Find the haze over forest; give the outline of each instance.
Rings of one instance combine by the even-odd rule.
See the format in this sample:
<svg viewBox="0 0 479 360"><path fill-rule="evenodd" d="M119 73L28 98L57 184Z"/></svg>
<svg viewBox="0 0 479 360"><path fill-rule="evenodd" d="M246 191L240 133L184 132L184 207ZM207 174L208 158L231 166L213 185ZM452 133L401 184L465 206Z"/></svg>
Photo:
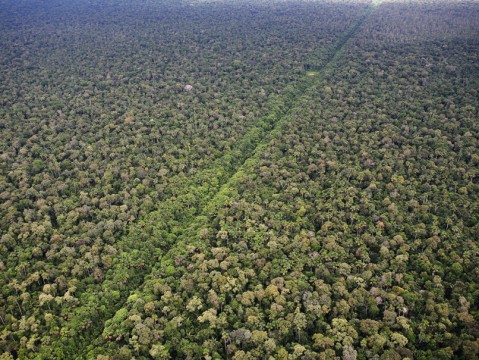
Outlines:
<svg viewBox="0 0 479 360"><path fill-rule="evenodd" d="M0 359L86 359L109 360L146 359L328 359L332 360L479 359L479 1L388 0L141 0L0 0Z"/></svg>

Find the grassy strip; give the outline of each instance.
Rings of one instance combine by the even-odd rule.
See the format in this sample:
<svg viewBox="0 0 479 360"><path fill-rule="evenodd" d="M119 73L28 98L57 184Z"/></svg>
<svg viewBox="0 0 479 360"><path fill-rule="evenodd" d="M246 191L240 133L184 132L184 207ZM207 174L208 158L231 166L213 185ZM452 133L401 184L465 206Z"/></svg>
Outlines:
<svg viewBox="0 0 479 360"><path fill-rule="evenodd" d="M282 128L290 119L288 115L300 102L302 95L309 91L314 91L321 78L320 73L334 67L334 63L347 42L354 34L372 11L371 6L337 42L324 63L315 71L317 76L305 76L294 86L287 87L281 96L274 97L270 102L270 114L259 119L240 141L234 149L215 161L210 168L192 177L176 176L177 185L172 196L160 204L158 209L130 228L129 234L120 240L117 245L119 252L101 285L92 285L81 294L79 305L62 326L61 337L42 347L34 358L47 359L83 358L90 357L94 341L102 333L106 320L112 318L117 310L122 307L132 291L139 288L147 279L148 274L155 273L156 263L160 264L167 260L181 248L187 245L189 240L201 229L207 214L211 214L226 201L242 173L251 167L268 144L271 139L281 132ZM71 313L71 307L64 312Z"/></svg>
<svg viewBox="0 0 479 360"><path fill-rule="evenodd" d="M252 169L268 146L270 141L281 134L284 128L289 122L294 121L294 117L299 113L311 95L317 92L317 86L321 79L321 73L334 68L337 57L333 55L329 58L329 62L323 65L322 71L315 71L313 76L307 71L300 91L296 92L292 106L278 118L263 140L259 142L253 152L233 174L219 187L214 195L203 198L207 202L202 204L202 209L194 219L175 229L176 240L159 260L150 273L144 279L144 284L132 294L132 298L141 295L143 288L150 280L154 281L155 277L166 277L171 276L178 279L183 275L180 269L174 267L172 261L175 257L187 255L188 246L194 246L201 249L206 245L200 241L198 233L207 226L208 220L213 215L222 207L235 197L236 187L246 173ZM341 46L335 48L337 53L341 52L349 39L354 35L371 12L369 8L366 14L360 17L360 21L356 22L353 26L354 31L347 31L347 38L341 38ZM86 357L91 358L96 356L103 343L103 339L99 338L89 349ZM107 328L113 317L105 323Z"/></svg>

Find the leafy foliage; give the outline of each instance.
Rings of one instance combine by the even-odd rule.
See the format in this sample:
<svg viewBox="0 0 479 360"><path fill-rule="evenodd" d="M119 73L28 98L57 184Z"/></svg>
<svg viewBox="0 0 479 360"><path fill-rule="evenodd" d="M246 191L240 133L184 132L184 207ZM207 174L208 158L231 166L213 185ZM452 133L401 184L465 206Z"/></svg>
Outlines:
<svg viewBox="0 0 479 360"><path fill-rule="evenodd" d="M369 7L364 3L185 3L135 4L128 2L92 4L79 1L56 7L54 1L40 12L7 1L1 21L0 175L1 197L0 212L1 356L24 358L73 358L121 359L140 358L326 359L475 358L479 355L478 215L479 113L479 43L477 39L477 4L386 3Z"/></svg>

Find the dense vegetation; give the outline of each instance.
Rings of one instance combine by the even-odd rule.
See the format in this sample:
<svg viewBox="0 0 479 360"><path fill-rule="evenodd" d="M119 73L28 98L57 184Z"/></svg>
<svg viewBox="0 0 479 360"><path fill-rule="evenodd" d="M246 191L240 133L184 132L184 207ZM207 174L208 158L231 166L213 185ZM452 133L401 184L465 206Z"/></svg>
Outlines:
<svg viewBox="0 0 479 360"><path fill-rule="evenodd" d="M0 287L0 358L165 359L169 358L382 359L471 359L479 357L479 188L479 4L474 2L433 3L303 2L98 2L46 3L41 10L27 1L18 3L9 0L1 3L0 30L0 152Z"/></svg>

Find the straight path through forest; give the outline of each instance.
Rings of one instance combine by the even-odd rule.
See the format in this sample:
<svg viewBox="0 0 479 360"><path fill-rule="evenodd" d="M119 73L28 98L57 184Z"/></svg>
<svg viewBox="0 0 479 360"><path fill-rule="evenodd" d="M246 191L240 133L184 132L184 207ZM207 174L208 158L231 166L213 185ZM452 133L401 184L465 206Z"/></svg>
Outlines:
<svg viewBox="0 0 479 360"><path fill-rule="evenodd" d="M215 161L210 168L190 178L177 176L178 187L173 195L160 204L158 209L133 226L127 235L117 243L119 253L113 266L105 275L101 288L93 286L81 294L79 305L74 311L72 317L63 325L61 338L41 348L37 358L61 359L88 358L88 353L92 348L88 346L101 336L106 320L112 318L115 313L123 307L130 294L140 288L154 270L156 262L166 259L180 247L186 246L191 234L199 231L205 215L214 210L215 204L221 203L230 187L242 173L247 171L272 139L282 131L283 127L290 119L288 115L299 105L301 97L309 91L314 91L321 78L321 74L333 69L339 56L348 42L371 14L376 6L372 3L345 32L327 52L322 64L317 64L314 76L304 75L295 86L288 86L280 97L275 97L270 102L271 111L267 116L260 118L239 142L233 150ZM55 353L50 352L55 348Z"/></svg>

